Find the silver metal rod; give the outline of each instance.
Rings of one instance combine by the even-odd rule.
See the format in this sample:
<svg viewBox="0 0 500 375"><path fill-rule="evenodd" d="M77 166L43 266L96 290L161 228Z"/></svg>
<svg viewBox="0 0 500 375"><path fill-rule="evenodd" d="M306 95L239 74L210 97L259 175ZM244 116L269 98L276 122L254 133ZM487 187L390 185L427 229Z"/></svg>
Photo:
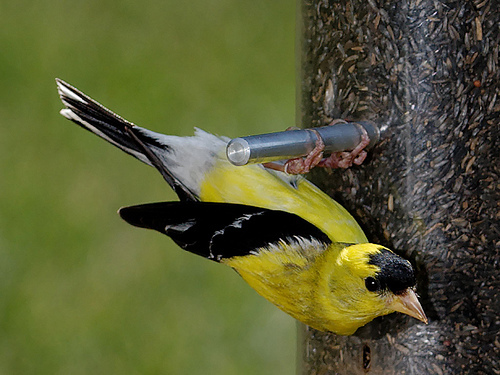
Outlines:
<svg viewBox="0 0 500 375"><path fill-rule="evenodd" d="M263 163L272 161L289 159L304 156L311 152L315 147L317 139L317 133L320 135L325 145L325 152L330 153L335 152L352 150L360 143L364 128L370 139L370 143L367 148L373 147L379 140L380 136L378 127L373 122L367 121L359 121L357 122L343 122L328 126L306 129L294 130L243 137L232 139L228 144L226 150L226 154L229 161L234 165L241 166L251 163Z"/></svg>

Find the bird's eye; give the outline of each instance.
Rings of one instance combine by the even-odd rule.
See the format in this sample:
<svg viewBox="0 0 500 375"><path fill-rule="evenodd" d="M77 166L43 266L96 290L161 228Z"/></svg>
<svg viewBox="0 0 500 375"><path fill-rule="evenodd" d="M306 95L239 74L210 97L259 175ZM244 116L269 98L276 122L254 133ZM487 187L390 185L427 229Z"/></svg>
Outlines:
<svg viewBox="0 0 500 375"><path fill-rule="evenodd" d="M380 289L380 284L375 278L371 277L367 277L365 280L365 285L368 291L369 290L370 292L374 292Z"/></svg>

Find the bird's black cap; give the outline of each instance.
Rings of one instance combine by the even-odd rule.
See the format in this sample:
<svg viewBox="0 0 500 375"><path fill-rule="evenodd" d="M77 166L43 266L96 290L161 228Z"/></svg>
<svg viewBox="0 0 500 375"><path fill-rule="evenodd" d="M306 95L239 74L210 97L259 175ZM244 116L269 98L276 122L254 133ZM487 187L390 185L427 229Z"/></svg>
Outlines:
<svg viewBox="0 0 500 375"><path fill-rule="evenodd" d="M416 280L413 268L409 262L387 249L381 247L380 252L370 255L370 259L368 263L381 269L376 275L375 280L378 284L377 291L381 291L388 290L397 295L404 293L407 289L416 286Z"/></svg>

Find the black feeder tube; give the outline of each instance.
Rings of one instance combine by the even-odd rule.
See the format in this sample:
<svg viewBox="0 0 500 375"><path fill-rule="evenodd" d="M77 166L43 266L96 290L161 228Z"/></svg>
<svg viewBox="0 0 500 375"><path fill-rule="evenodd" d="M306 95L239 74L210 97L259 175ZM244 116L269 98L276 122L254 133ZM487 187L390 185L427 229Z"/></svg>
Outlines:
<svg viewBox="0 0 500 375"><path fill-rule="evenodd" d="M317 168L311 172L312 179L354 215L371 241L389 247L413 263L417 274L417 291L429 320L428 325L398 313L378 318L348 337L316 331L301 324L299 331L300 360L298 374L500 374L500 70L499 63L500 29L500 10L498 0L456 1L412 0L394 1L364 0L301 0L299 17L301 61L298 127L321 127L334 118L367 119L381 125L381 141L372 149L363 165L346 170L336 170L329 174Z"/></svg>

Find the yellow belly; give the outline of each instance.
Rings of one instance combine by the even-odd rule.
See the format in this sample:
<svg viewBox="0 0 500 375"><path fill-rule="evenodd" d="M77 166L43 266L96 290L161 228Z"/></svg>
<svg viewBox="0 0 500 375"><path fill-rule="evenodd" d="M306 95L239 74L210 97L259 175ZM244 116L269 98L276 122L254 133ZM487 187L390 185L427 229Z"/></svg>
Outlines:
<svg viewBox="0 0 500 375"><path fill-rule="evenodd" d="M340 280L333 278L345 272L339 264L335 261L342 247L333 244L324 252L316 245L292 245L276 244L269 248L260 249L257 254L227 258L220 261L235 269L247 283L265 298L296 319L316 329L323 331L329 331L344 335L350 335L360 326L365 324L378 315L360 316L345 308L342 302L345 292L338 295L332 294L331 282ZM349 276L345 276L346 283ZM349 289L349 293L356 293Z"/></svg>

